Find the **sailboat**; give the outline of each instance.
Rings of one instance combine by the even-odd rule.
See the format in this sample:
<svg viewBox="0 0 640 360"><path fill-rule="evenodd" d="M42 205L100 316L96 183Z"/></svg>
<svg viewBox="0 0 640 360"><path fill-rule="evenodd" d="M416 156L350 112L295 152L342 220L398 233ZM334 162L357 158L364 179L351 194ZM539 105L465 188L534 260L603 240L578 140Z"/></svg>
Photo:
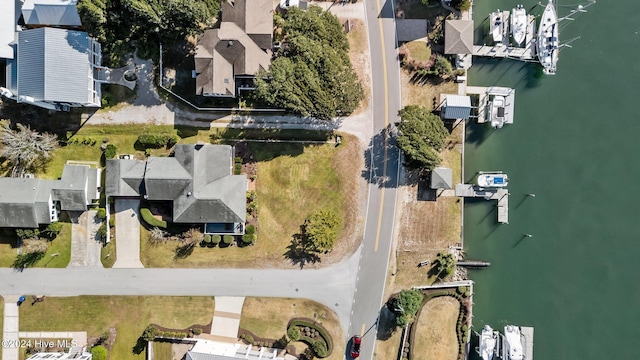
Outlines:
<svg viewBox="0 0 640 360"><path fill-rule="evenodd" d="M553 75L556 73L556 66L558 58L559 45L558 32L559 34L557 13L552 0L549 0L542 15L537 40L537 49L539 61L543 67L544 74Z"/></svg>

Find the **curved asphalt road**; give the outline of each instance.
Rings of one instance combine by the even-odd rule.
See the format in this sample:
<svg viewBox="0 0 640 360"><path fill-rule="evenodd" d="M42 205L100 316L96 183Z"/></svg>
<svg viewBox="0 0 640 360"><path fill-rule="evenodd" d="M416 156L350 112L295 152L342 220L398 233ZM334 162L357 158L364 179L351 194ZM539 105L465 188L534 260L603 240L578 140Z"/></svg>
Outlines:
<svg viewBox="0 0 640 360"><path fill-rule="evenodd" d="M349 322L348 335L363 334L361 359L373 359L377 320L381 306L393 233L399 160L399 152L385 130L398 120L397 113L401 106L399 68L396 48L395 23L392 0L364 0L371 53L373 124L374 135L369 148L371 174L364 239L360 248L346 261L336 266L315 270L239 269L118 269L84 268L49 269L44 268L26 269L21 272L11 269L0 269L0 294L44 294L50 296L103 295L244 296L308 298L322 303L335 311L344 327Z"/></svg>

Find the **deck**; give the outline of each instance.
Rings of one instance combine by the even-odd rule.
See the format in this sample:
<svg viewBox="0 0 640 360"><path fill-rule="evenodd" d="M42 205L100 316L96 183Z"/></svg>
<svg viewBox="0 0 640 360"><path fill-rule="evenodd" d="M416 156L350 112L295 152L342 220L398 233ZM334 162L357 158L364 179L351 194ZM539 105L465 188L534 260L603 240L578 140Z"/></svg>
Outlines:
<svg viewBox="0 0 640 360"><path fill-rule="evenodd" d="M508 224L508 198L509 194L506 188L483 188L470 184L457 184L455 187L455 196L462 197L483 198L486 200L497 200L498 215L497 219L499 223Z"/></svg>
<svg viewBox="0 0 640 360"><path fill-rule="evenodd" d="M534 15L528 15L528 23L524 47L518 47L512 46L509 40L511 36L504 36L502 42L494 45L474 45L473 50L473 55L478 56L498 58L507 58L525 61L534 61L536 56L535 39L536 32L535 28L536 22Z"/></svg>
<svg viewBox="0 0 640 360"><path fill-rule="evenodd" d="M505 124L513 124L515 97L515 89L503 87L488 87L466 86L466 95L479 95L477 122L480 123L484 123L491 120L487 118L488 110L488 103L491 96L499 95L505 97Z"/></svg>

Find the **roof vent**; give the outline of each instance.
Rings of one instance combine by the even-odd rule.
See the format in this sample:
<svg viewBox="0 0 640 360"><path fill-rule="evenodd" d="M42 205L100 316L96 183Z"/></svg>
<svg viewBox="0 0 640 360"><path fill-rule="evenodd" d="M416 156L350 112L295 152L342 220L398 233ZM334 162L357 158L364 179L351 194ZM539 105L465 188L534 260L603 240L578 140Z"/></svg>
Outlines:
<svg viewBox="0 0 640 360"><path fill-rule="evenodd" d="M229 40L228 43L228 47L235 45L234 44L233 40Z"/></svg>
<svg viewBox="0 0 640 360"><path fill-rule="evenodd" d="M188 193L187 191L187 195L188 197L192 195L193 194L189 191Z"/></svg>
<svg viewBox="0 0 640 360"><path fill-rule="evenodd" d="M146 194L144 195L143 196L143 197L145 200L148 199L148 195Z"/></svg>

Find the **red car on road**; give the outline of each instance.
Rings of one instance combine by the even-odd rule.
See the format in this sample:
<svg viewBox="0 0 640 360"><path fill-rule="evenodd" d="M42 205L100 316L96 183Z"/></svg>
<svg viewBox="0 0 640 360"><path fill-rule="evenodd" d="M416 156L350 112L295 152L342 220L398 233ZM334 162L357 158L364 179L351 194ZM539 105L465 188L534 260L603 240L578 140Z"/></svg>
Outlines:
<svg viewBox="0 0 640 360"><path fill-rule="evenodd" d="M352 358L358 358L360 354L361 341L361 337L359 336L354 336L352 339L351 349L350 353Z"/></svg>

